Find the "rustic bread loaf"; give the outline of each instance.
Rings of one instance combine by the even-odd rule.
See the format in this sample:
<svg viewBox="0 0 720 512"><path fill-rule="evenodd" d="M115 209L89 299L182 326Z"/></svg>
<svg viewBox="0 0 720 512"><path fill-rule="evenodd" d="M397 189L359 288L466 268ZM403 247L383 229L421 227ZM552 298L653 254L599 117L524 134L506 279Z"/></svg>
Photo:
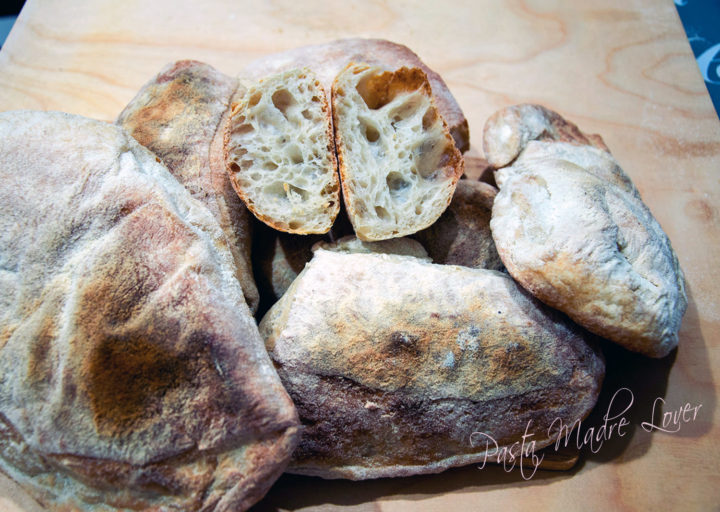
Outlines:
<svg viewBox="0 0 720 512"><path fill-rule="evenodd" d="M429 227L411 236L420 242L431 257L434 263L455 265L496 270L502 270L504 266L497 252L490 228L492 205L498 189L484 182L463 179L458 182L450 205L436 222Z"/></svg>
<svg viewBox="0 0 720 512"><path fill-rule="evenodd" d="M493 205L491 229L499 253L507 269L514 278L543 302L564 312L582 326L631 350L653 357L663 357L678 345L678 330L687 305L683 274L669 240L625 174L615 164L609 165L608 153L590 148L573 148L565 144L531 141L510 166L495 171L500 190Z"/></svg>
<svg viewBox="0 0 720 512"><path fill-rule="evenodd" d="M233 187L256 217L277 230L298 234L321 234L329 231L339 211L340 199L330 106L320 83L309 69L294 69L266 77L249 87L234 106L226 129L224 151L226 164Z"/></svg>
<svg viewBox="0 0 720 512"><path fill-rule="evenodd" d="M22 111L0 113L0 325L0 468L50 510L112 511L117 509L179 511L207 510L226 511L244 510L260 499L284 468L297 440L297 415L272 366L234 273L234 264L223 233L210 211L188 193L155 157L118 126L66 114Z"/></svg>
<svg viewBox="0 0 720 512"><path fill-rule="evenodd" d="M460 107L440 75L424 64L415 53L405 46L385 40L377 39L350 38L332 41L325 44L306 46L275 54L267 55L251 63L242 71L242 75L255 80L282 71L294 68L307 67L315 72L328 94L337 75L351 62L364 62L371 65L394 69L406 66L420 68L427 75L431 85L433 96L439 112L447 124L458 148L462 152L468 151L470 141L468 123Z"/></svg>
<svg viewBox="0 0 720 512"><path fill-rule="evenodd" d="M222 228L227 245L233 255L237 278L241 284L246 302L254 312L258 306L259 296L253 277L250 260L251 236L250 215L234 191L225 170L222 152L223 131L230 100L238 86L237 80L224 75L207 64L188 60L171 63L143 87L118 117L116 123L124 128L139 142L160 157L169 170L189 191L193 197L201 201L211 212Z"/></svg>
<svg viewBox="0 0 720 512"><path fill-rule="evenodd" d="M584 333L562 315L540 304L506 275L499 272L431 264L409 256L337 253L320 249L283 297L263 318L260 329L281 378L299 410L303 429L302 440L291 461L289 472L332 478L360 479L439 472L450 467L482 461L488 450L484 443L473 443L473 432L483 432L493 437L502 448L521 440L527 426L537 449L554 441L551 424L557 417L567 424L586 417L597 399L605 365L595 345L587 341Z"/></svg>
<svg viewBox="0 0 720 512"><path fill-rule="evenodd" d="M433 102L427 76L418 68L402 68L392 71L363 64L351 64L338 75L333 85L333 113L337 151L344 200L348 215L358 238L369 242L408 235L432 224L448 206L457 182L463 171L463 160Z"/></svg>

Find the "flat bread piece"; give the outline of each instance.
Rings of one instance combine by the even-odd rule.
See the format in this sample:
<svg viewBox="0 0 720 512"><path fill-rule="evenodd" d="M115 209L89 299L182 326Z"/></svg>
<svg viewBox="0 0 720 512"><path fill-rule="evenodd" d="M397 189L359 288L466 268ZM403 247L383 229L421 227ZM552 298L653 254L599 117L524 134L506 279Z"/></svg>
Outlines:
<svg viewBox="0 0 720 512"><path fill-rule="evenodd" d="M439 472L451 467L498 458L494 448L480 432L494 439L502 449L520 441L526 429L537 450L556 441L559 418L566 426L586 416L595 404L604 374L604 361L589 335L558 313L542 305L506 275L499 272L428 263L414 257L379 254L346 254L319 249L285 295L264 317L259 327L281 378L298 408L304 432L288 471L327 478L367 479Z"/></svg>
<svg viewBox="0 0 720 512"><path fill-rule="evenodd" d="M678 332L687 303L683 274L669 240L646 206L637 196L614 185L570 161L562 158L525 161L522 153L512 167L499 170L499 174L508 173L512 178L504 180L493 206L491 228L498 252L511 275L534 295L547 304L564 312L582 326L633 351L652 357L663 357L678 345ZM522 167L521 171L512 170L516 166Z"/></svg>
<svg viewBox="0 0 720 512"><path fill-rule="evenodd" d="M330 230L340 208L340 187L338 178L330 106L321 84L309 69L294 69L266 77L249 87L234 106L225 132L224 149L225 163L234 189L257 218L277 230L295 234L323 234Z"/></svg>
<svg viewBox="0 0 720 512"><path fill-rule="evenodd" d="M416 67L422 69L430 81L434 100L459 150L464 153L470 146L470 141L468 123L460 107L440 75L423 63L418 56L406 46L381 39L350 38L331 41L324 44L305 46L274 54L267 55L249 64L240 74L246 77L256 80L268 75L294 68L308 67L317 75L328 94L337 75L351 62L364 62L368 64L393 69L404 67Z"/></svg>
<svg viewBox="0 0 720 512"><path fill-rule="evenodd" d="M420 68L404 68L389 70L364 64L351 64L334 80L332 96L335 136L344 203L357 238L366 241L376 241L408 235L430 226L449 205L457 182L463 171L463 160L433 102L427 77Z"/></svg>
<svg viewBox="0 0 720 512"><path fill-rule="evenodd" d="M253 312L258 308L259 297L251 269L250 257L252 232L249 213L233 189L226 172L222 152L223 130L231 98L238 88L237 80L221 73L209 65L197 61L183 60L168 65L139 91L118 117L116 123L124 128L139 142L161 158L170 171L190 192L193 197L201 201L211 212L222 228L226 243L234 258L237 278L241 284L246 301Z"/></svg>
<svg viewBox="0 0 720 512"><path fill-rule="evenodd" d="M61 113L20 111L0 113L0 316L0 468L50 510L112 511L117 509L179 511L244 511L261 498L284 468L297 441L297 413L271 364L234 272L234 262L214 215L185 189L152 154L118 126Z"/></svg>
<svg viewBox="0 0 720 512"><path fill-rule="evenodd" d="M497 252L490 228L492 205L498 189L484 182L463 179L458 182L450 205L435 223L412 236L421 243L431 257L434 263L465 266L473 268L482 268L494 270L502 270L504 266Z"/></svg>

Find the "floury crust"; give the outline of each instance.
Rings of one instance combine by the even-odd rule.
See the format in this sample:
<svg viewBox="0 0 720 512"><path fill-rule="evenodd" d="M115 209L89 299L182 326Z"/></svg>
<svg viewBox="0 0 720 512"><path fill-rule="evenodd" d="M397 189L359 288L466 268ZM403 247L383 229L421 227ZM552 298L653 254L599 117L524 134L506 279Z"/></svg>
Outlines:
<svg viewBox="0 0 720 512"><path fill-rule="evenodd" d="M335 253L319 249L293 285L261 321L261 332L283 382L299 410L304 431L288 471L330 478L362 479L438 472L451 467L485 459L485 450L471 446L470 435L479 430L490 433L501 446L515 443L523 434L530 419L538 448L551 443L546 430L558 416L569 422L585 417L595 404L604 372L604 363L594 343L562 316L537 302L507 276L498 272L427 263L410 256Z"/></svg>
<svg viewBox="0 0 720 512"><path fill-rule="evenodd" d="M0 468L50 510L112 511L118 509L233 511L246 509L259 500L283 470L297 441L297 413L272 367L235 275L232 256L223 242L222 232L210 212L187 192L152 154L117 126L66 114L24 111L0 113L0 262L0 454Z"/></svg>

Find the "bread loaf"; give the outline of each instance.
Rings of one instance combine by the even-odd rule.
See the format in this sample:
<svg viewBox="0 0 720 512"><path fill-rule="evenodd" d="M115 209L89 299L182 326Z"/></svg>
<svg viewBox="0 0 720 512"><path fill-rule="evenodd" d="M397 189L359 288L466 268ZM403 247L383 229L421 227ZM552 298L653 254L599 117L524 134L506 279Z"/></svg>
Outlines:
<svg viewBox="0 0 720 512"><path fill-rule="evenodd" d="M155 157L118 126L66 114L22 111L0 114L0 291L0 468L50 510L110 511L114 510L213 511L244 511L261 498L284 468L297 440L297 415L270 362L235 275L234 263L222 231L208 209L188 193Z"/></svg>
<svg viewBox="0 0 720 512"><path fill-rule="evenodd" d="M309 69L295 69L269 76L250 86L234 106L226 129L224 151L227 168L233 187L255 216L275 229L296 234L321 234L329 231L339 211L340 199L330 107L321 85Z"/></svg>
<svg viewBox="0 0 720 512"><path fill-rule="evenodd" d="M238 87L237 80L221 73L209 65L200 62L184 60L170 64L144 86L119 115L116 122L130 133L136 140L156 154L185 188L208 208L222 228L225 239L224 243L232 253L236 270L235 274L243 289L245 299L253 312L258 308L259 295L253 278L250 260L251 236L250 215L233 190L225 170L222 151L223 131L230 100Z"/></svg>
<svg viewBox="0 0 720 512"><path fill-rule="evenodd" d="M569 424L586 416L596 402L604 372L603 359L587 335L558 313L540 304L506 275L499 272L428 263L409 256L337 253L319 249L285 295L264 317L259 327L281 378L299 411L303 428L302 440L291 461L289 472L332 478L362 479L438 472L451 467L494 458L484 444L471 441L474 431L490 434L502 448L519 441L527 428L538 449L552 443L550 425L557 417Z"/></svg>
<svg viewBox="0 0 720 512"><path fill-rule="evenodd" d="M349 38L332 41L324 44L305 46L274 54L266 55L248 65L241 73L245 77L256 80L275 73L295 68L308 67L317 75L328 94L337 75L351 62L361 62L390 69L397 69L405 66L420 68L428 77L440 116L445 120L459 150L463 152L468 151L470 142L468 123L460 107L440 75L425 65L415 53L403 45L380 39Z"/></svg>
<svg viewBox="0 0 720 512"><path fill-rule="evenodd" d="M338 75L333 85L333 114L339 166L345 206L357 237L368 242L409 235L432 224L449 205L457 181L464 171L462 158L433 102L427 76L418 68L403 68L391 71L363 64L351 64Z"/></svg>

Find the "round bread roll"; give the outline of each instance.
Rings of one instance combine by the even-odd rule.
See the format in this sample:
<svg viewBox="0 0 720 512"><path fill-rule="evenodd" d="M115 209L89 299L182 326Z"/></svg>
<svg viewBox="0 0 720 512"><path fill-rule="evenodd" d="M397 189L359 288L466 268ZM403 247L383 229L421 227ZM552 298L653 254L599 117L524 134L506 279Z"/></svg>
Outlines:
<svg viewBox="0 0 720 512"><path fill-rule="evenodd" d="M683 274L669 240L648 209L636 194L617 186L557 154L546 158L525 157L522 152L513 165L497 171L498 183L503 183L493 205L491 228L498 251L509 273L528 290L545 303L564 312L582 326L631 350L653 357L663 357L677 346L680 323L687 305Z"/></svg>

